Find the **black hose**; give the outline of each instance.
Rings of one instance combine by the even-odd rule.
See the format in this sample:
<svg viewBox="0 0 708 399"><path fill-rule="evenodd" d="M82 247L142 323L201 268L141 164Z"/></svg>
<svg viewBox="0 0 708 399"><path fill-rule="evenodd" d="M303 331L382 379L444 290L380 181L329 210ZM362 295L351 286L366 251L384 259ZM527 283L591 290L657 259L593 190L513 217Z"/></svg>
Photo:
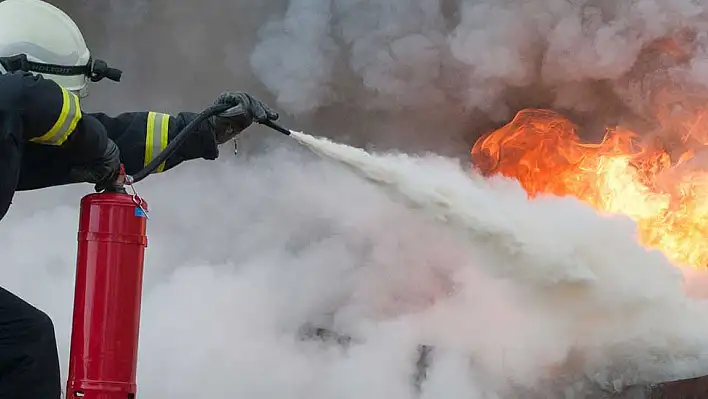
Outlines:
<svg viewBox="0 0 708 399"><path fill-rule="evenodd" d="M190 135L197 131L199 127L204 121L213 116L221 113L232 107L232 104L217 104L209 107L204 110L193 120L182 129L168 145L165 149L158 154L152 161L141 170L129 177L129 184L137 183L145 178L152 173L181 146ZM290 135L291 131L280 126L269 119L260 123L286 135Z"/></svg>
<svg viewBox="0 0 708 399"><path fill-rule="evenodd" d="M217 104L207 108L199 114L179 132L163 151L160 152L154 159L138 172L131 176L130 183L136 183L142 180L152 173L181 146L190 135L197 131L201 124L210 117L221 113L233 106L230 104Z"/></svg>

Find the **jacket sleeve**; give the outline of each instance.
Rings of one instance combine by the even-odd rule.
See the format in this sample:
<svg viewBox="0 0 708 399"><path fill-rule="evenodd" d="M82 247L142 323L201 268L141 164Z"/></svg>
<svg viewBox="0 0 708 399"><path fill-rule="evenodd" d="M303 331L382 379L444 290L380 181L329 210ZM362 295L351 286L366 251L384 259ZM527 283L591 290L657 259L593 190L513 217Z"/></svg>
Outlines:
<svg viewBox="0 0 708 399"><path fill-rule="evenodd" d="M155 158L175 137L189 122L196 118L197 114L189 112L181 112L173 116L168 114L151 111L147 112L130 112L111 117L103 113L93 113L89 115L99 121L106 129L109 138L117 144L121 153L121 159L128 174L133 174L140 170ZM155 173L163 172L171 169L185 161L199 158L211 160L218 158L218 148L213 134L206 121L177 149L175 153L159 166Z"/></svg>
<svg viewBox="0 0 708 399"><path fill-rule="evenodd" d="M29 74L22 96L25 146L17 191L31 190L72 183L69 179L69 172L73 167L91 162L103 154L108 138L118 145L127 174L134 174L153 159L176 135L183 127L196 117L197 113L183 112L174 116L156 112L130 112L111 117L103 113L85 113L81 110L78 97L62 88L52 81ZM209 125L205 122L196 133L189 137L177 151L158 168L157 173L170 169L187 160L199 158L214 159L218 157L218 148Z"/></svg>

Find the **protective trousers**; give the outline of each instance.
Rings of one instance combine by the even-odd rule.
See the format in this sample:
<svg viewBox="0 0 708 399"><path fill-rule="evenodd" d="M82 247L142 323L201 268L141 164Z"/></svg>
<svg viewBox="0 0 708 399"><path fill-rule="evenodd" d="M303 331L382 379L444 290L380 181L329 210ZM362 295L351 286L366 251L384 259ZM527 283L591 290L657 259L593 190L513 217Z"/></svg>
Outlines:
<svg viewBox="0 0 708 399"><path fill-rule="evenodd" d="M0 287L0 399L60 399L61 393L60 372L54 327L52 322L48 315L6 290Z"/></svg>

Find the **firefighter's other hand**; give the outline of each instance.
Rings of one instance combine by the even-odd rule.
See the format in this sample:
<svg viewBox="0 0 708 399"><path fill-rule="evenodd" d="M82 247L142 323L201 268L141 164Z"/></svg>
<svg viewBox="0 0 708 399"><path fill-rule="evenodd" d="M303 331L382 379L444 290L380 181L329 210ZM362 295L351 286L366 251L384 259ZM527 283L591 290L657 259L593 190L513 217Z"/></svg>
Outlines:
<svg viewBox="0 0 708 399"><path fill-rule="evenodd" d="M233 106L217 116L210 118L210 123L218 144L221 144L231 139L247 128L254 122L258 122L273 121L278 119L279 115L261 101L244 92L223 92L217 98L214 104L228 104Z"/></svg>
<svg viewBox="0 0 708 399"><path fill-rule="evenodd" d="M73 172L72 180L77 181L91 183L95 184L95 191L102 191L114 185L119 176L121 167L120 152L117 146L112 140L108 140L106 148L102 155L89 164L80 167L74 168Z"/></svg>

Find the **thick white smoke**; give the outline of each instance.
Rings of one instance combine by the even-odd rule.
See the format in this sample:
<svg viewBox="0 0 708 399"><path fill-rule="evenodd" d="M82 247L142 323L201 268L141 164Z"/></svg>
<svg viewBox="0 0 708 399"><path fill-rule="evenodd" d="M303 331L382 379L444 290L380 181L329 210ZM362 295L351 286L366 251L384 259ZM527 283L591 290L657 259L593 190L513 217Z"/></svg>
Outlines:
<svg viewBox="0 0 708 399"><path fill-rule="evenodd" d="M383 188L333 161L320 159L277 136L263 153L251 152L247 158L229 159L225 148L220 162L193 162L161 176L152 176L138 187L151 206L140 358L140 398L413 398L411 381L418 343L436 346L422 397L428 398L581 397L597 390L708 373L708 314L704 304L706 272L680 269L636 244L634 224L623 218L601 216L574 199L543 198L530 202L516 183L500 180L484 181L448 158L353 155L388 185ZM673 0L609 1L335 0L249 1L125 0L100 3L79 1L55 2L74 14L97 55L126 70L122 84L94 86L86 109L178 111L203 109L221 90L245 90L277 105L286 124L365 145L454 150L467 155L471 143L463 140L507 119L522 106L552 106L575 113L589 124L634 115L652 119L655 88L667 86L680 103L687 88L701 96L706 77L705 1ZM19 194L2 225L0 269L4 286L48 312L56 323L65 374L68 351L78 202L89 186ZM297 339L297 331L308 322L355 336L351 349ZM677 41L652 49L655 40L676 34ZM262 129L254 126L246 138L246 145Z"/></svg>

